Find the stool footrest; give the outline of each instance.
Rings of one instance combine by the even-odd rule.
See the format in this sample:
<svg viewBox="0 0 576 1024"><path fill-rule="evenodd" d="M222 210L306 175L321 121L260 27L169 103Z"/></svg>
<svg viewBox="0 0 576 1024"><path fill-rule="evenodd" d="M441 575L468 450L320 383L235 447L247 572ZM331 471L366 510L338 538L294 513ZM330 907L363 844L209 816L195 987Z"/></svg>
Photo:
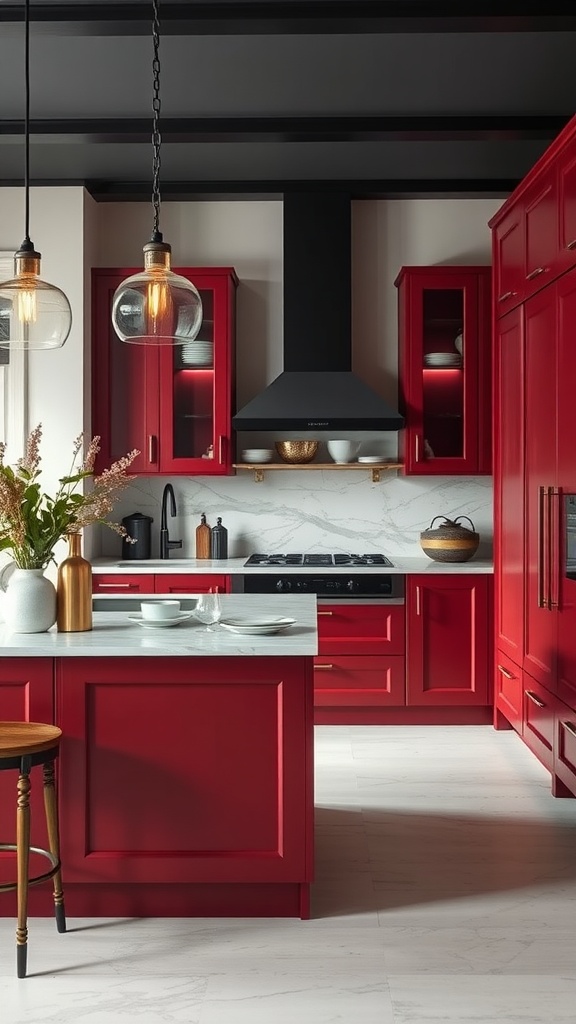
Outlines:
<svg viewBox="0 0 576 1024"><path fill-rule="evenodd" d="M29 886L41 883L50 879L61 869L61 863L59 859L49 851L42 848L30 846L30 852L38 854L47 858L50 862L52 866L49 871L28 879ZM10 882L6 883L0 883L0 892L14 891L17 887L17 882ZM0 852L17 852L17 844L0 844Z"/></svg>

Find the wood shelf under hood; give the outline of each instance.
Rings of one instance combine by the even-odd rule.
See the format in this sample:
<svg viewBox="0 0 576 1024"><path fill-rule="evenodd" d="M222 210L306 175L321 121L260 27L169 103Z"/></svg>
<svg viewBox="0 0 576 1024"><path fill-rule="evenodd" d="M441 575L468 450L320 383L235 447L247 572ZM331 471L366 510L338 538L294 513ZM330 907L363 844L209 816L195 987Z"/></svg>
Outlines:
<svg viewBox="0 0 576 1024"><path fill-rule="evenodd" d="M344 464L328 463L249 463L239 463L233 464L233 469L253 471L255 483L263 480L264 472L271 471L300 470L304 471L315 470L342 470L351 471L360 470L369 471L372 475L372 482L380 482L382 471L401 470L404 464L393 461L384 461L377 463L348 463Z"/></svg>

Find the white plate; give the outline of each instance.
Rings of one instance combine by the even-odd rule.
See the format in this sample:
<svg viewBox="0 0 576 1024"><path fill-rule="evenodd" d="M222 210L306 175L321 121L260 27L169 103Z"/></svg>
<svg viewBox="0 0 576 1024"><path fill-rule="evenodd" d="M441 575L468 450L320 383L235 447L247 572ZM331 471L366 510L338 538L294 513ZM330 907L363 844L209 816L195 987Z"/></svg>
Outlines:
<svg viewBox="0 0 576 1024"><path fill-rule="evenodd" d="M360 456L357 461L360 463L370 464L384 462L384 456Z"/></svg>
<svg viewBox="0 0 576 1024"><path fill-rule="evenodd" d="M193 612L182 612L178 615L167 619L152 620L144 618L141 613L129 613L127 618L142 626L148 628L164 628L174 626L193 617Z"/></svg>
<svg viewBox="0 0 576 1024"><path fill-rule="evenodd" d="M240 635L271 635L279 632L294 624L296 620L289 618L279 618L272 620L268 619L232 619L220 622L220 626L224 629Z"/></svg>

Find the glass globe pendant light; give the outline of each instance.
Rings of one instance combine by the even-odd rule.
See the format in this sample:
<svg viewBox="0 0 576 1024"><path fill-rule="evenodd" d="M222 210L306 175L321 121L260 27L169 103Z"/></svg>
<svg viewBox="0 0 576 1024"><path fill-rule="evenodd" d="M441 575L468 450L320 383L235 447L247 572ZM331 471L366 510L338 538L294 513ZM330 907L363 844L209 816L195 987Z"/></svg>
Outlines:
<svg viewBox="0 0 576 1024"><path fill-rule="evenodd" d="M202 321L202 304L200 296L193 283L171 271L171 246L164 242L159 227L160 201L159 179L161 159L161 138L159 129L160 99L159 24L158 0L153 0L153 22L152 27L153 49L153 173L152 204L154 213L151 239L144 247L144 270L121 282L114 295L112 305L112 321L115 332L122 342L145 345L179 345L195 340Z"/></svg>
<svg viewBox="0 0 576 1024"><path fill-rule="evenodd" d="M29 0L25 4L25 238L14 257L14 278L0 284L0 347L11 349L55 349L63 346L71 330L72 315L69 301L62 290L41 280L39 276L41 255L35 248L29 236L29 117L30 95L29 56Z"/></svg>

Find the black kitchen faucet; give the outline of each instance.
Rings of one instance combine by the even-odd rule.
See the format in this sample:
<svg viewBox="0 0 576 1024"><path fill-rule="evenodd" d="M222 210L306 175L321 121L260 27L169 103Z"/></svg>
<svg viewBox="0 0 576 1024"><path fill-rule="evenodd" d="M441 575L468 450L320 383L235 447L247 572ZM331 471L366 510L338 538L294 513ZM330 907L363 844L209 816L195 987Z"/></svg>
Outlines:
<svg viewBox="0 0 576 1024"><path fill-rule="evenodd" d="M172 549L182 548L182 540L170 540L167 524L167 506L168 498L170 498L170 516L175 517L177 513L174 491L171 483L167 483L164 488L162 499L161 512L160 543L160 558L165 559L169 558L169 551Z"/></svg>

